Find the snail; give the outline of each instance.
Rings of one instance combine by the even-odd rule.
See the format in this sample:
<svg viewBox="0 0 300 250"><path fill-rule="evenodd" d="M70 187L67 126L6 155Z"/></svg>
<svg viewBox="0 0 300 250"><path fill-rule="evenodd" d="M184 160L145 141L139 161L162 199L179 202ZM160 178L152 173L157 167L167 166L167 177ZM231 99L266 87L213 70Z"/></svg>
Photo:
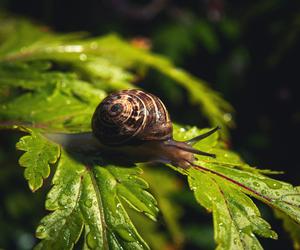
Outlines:
<svg viewBox="0 0 300 250"><path fill-rule="evenodd" d="M101 149L113 155L121 155L128 159L134 159L135 162L156 162L169 163L175 166L185 169L194 166L195 154L213 157L217 157L214 154L206 153L192 147L192 145L216 132L219 128L219 126L203 134L184 142L177 141L173 139L173 129L169 114L165 106L159 98L151 94L141 90L131 89L133 90L124 90L110 94L98 105L93 115L91 124L93 136L98 142Z"/></svg>

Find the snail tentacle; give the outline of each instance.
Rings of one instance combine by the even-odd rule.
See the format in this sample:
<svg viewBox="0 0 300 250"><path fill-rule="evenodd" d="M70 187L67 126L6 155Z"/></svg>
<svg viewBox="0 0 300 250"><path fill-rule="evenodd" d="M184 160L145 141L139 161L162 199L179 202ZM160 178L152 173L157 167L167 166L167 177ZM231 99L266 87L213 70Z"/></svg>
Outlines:
<svg viewBox="0 0 300 250"><path fill-rule="evenodd" d="M196 144L198 142L206 138L219 130L220 130L220 127L218 126L209 131L203 134L197 136L191 139L186 141L187 144L192 145Z"/></svg>
<svg viewBox="0 0 300 250"><path fill-rule="evenodd" d="M174 140L171 140L167 142L166 143L167 146L172 146L180 149L194 154L216 158L216 155L214 154L209 153L196 149L192 147L187 143L185 142L181 142L181 143Z"/></svg>

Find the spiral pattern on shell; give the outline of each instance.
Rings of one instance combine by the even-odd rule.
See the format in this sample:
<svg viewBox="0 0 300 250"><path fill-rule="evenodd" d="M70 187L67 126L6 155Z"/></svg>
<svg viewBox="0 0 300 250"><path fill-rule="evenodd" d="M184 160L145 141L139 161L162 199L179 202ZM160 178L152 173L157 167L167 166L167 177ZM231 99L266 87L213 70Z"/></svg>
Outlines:
<svg viewBox="0 0 300 250"><path fill-rule="evenodd" d="M149 93L139 90L123 90L109 95L98 105L92 119L92 129L94 134L102 144L110 146L115 146L123 144L134 144L152 140L166 140L172 138L172 124L165 106L159 98Z"/></svg>

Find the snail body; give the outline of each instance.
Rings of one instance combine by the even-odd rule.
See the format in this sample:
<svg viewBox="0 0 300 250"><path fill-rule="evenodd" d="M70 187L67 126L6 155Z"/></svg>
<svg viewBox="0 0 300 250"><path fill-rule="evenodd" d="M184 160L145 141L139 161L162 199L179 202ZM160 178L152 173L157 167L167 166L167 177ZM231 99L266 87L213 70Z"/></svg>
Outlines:
<svg viewBox="0 0 300 250"><path fill-rule="evenodd" d="M92 119L92 131L100 146L103 150L112 154L117 154L137 162L157 162L170 163L174 165L185 169L191 166L195 159L194 154L210 156L215 158L215 155L203 152L193 148L192 144L214 133L219 128L216 128L204 134L185 142L181 142L173 140L173 132L172 123L168 112L165 106L159 98L147 92L133 89L134 90L124 90L110 94L99 104L94 113Z"/></svg>

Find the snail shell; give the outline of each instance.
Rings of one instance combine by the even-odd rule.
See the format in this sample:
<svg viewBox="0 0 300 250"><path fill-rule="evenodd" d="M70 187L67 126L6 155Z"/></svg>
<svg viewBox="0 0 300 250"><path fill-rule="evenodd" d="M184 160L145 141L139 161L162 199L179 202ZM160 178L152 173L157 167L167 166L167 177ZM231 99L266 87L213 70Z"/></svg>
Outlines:
<svg viewBox="0 0 300 250"><path fill-rule="evenodd" d="M103 144L109 146L131 145L140 144L146 141L164 141L172 139L172 124L168 112L160 99L152 94L139 90L123 90L109 95L98 105L92 119L92 128L94 136Z"/></svg>

